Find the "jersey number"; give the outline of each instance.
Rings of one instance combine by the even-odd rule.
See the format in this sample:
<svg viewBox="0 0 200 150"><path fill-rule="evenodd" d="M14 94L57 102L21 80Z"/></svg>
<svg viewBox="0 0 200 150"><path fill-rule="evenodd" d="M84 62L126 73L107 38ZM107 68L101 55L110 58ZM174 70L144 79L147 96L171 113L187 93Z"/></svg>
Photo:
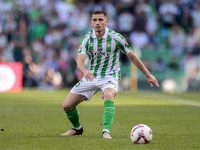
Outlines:
<svg viewBox="0 0 200 150"><path fill-rule="evenodd" d="M74 86L77 87L79 86L81 82L84 82L81 80Z"/></svg>

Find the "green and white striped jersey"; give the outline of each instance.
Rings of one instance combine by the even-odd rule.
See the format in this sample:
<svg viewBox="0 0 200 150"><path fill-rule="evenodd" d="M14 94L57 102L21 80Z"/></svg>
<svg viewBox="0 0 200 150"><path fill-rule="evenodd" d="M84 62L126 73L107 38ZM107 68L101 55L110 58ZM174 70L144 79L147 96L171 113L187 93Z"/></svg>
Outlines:
<svg viewBox="0 0 200 150"><path fill-rule="evenodd" d="M90 71L92 71L95 77L104 78L108 76L112 76L120 80L121 76L120 68L119 65L119 61L120 51L125 54L128 54L131 50L131 48L126 41L124 37L120 34L106 27L106 30L104 35L100 40L96 37L94 29L90 31L82 38L78 52L78 54L84 54L88 55L90 64Z"/></svg>

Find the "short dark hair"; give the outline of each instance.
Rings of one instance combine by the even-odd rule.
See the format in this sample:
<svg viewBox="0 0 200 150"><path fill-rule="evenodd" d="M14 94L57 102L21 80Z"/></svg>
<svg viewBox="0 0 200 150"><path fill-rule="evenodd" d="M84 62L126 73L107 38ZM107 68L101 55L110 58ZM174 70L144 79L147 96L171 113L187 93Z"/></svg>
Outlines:
<svg viewBox="0 0 200 150"><path fill-rule="evenodd" d="M107 13L105 11L101 10L96 10L92 13L92 17L94 14L102 14L106 17L107 17Z"/></svg>

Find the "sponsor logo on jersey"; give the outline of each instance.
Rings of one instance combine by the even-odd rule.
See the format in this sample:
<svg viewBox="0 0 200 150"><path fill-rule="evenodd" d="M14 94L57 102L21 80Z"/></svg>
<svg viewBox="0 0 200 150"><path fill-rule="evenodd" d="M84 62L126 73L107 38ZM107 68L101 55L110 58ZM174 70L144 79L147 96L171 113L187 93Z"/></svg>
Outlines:
<svg viewBox="0 0 200 150"><path fill-rule="evenodd" d="M91 51L89 51L91 55L100 56L101 55L106 57L110 57L111 56L111 52L101 52L103 51L94 52L90 50Z"/></svg>

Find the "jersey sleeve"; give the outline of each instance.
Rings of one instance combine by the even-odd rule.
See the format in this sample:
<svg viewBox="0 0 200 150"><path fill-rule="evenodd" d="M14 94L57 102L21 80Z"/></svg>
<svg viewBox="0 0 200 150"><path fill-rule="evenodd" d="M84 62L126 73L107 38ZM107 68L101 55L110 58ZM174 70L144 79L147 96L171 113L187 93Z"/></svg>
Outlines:
<svg viewBox="0 0 200 150"><path fill-rule="evenodd" d="M129 45L125 38L121 35L118 41L119 43L118 42L119 46L118 44L120 50L121 50L122 53L127 54L132 50L131 46Z"/></svg>
<svg viewBox="0 0 200 150"><path fill-rule="evenodd" d="M89 40L87 36L84 36L81 40L78 51L78 54L86 54L87 56L88 52L88 42Z"/></svg>

